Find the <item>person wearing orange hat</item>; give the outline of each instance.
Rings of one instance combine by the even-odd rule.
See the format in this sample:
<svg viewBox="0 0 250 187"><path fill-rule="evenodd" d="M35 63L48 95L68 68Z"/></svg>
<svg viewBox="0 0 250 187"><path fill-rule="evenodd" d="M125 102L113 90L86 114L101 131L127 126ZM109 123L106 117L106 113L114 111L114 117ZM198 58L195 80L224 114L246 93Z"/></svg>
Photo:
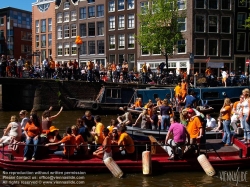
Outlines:
<svg viewBox="0 0 250 187"><path fill-rule="evenodd" d="M49 128L49 132L47 134L47 142L50 143L54 143L58 142L62 139L60 135L59 134L59 129L54 126L52 126ZM53 146L50 146L48 147L49 153L53 153L58 150L59 150L59 146L57 145Z"/></svg>

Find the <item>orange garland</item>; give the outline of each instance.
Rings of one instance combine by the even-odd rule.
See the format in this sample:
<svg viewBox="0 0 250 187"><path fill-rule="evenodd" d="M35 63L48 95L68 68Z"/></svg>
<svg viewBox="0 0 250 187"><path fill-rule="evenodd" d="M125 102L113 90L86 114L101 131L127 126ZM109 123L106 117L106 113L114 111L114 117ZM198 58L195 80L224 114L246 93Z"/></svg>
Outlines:
<svg viewBox="0 0 250 187"><path fill-rule="evenodd" d="M76 36L76 38L75 42L77 45L81 45L83 42L80 36Z"/></svg>

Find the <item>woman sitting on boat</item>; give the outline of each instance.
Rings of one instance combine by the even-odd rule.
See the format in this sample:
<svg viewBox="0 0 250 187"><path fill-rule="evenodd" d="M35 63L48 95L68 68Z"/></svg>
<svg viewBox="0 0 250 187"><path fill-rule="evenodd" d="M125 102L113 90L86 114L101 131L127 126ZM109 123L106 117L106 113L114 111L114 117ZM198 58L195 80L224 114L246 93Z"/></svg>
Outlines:
<svg viewBox="0 0 250 187"><path fill-rule="evenodd" d="M72 132L72 135L75 137L76 145L75 153L76 155L81 154L87 154L88 152L87 153L88 149L87 142L84 141L83 137L79 134L78 133L78 127L75 125L74 124L71 128Z"/></svg>
<svg viewBox="0 0 250 187"><path fill-rule="evenodd" d="M67 133L63 138L63 139L57 142L53 143L48 143L44 146L50 146L59 145L63 143L64 143L64 150L62 151L55 151L54 154L60 156L68 158L73 156L74 154L75 149L76 145L76 141L74 135L73 137L71 127L67 127L66 132Z"/></svg>
<svg viewBox="0 0 250 187"><path fill-rule="evenodd" d="M103 133L102 133L104 128L105 128L102 122L101 121L101 117L98 115L97 114L94 118L96 125L92 132L91 132L95 140L95 144L96 146L101 145L104 139Z"/></svg>
<svg viewBox="0 0 250 187"><path fill-rule="evenodd" d="M141 129L147 129L151 128L151 121L150 116L146 113L148 112L147 109L143 109L143 111L138 117L135 122L132 126L136 126L139 120L141 119Z"/></svg>
<svg viewBox="0 0 250 187"><path fill-rule="evenodd" d="M56 116L57 118L62 111L63 109L63 107L61 107L59 112L55 115L51 116L51 110L53 109L52 105L49 109L50 110L45 110L42 115L42 129L45 130L49 130L50 126L51 128L52 122L55 118L56 120Z"/></svg>
<svg viewBox="0 0 250 187"><path fill-rule="evenodd" d="M134 153L135 150L134 143L133 139L126 133L126 128L127 130L126 126L123 125L118 128L118 134L119 136L118 143L117 143L120 148L121 152L123 150L125 150L125 154L126 154L130 155Z"/></svg>
<svg viewBox="0 0 250 187"><path fill-rule="evenodd" d="M120 150L118 145L118 141L119 137L117 127L114 127L112 131L112 134L110 135L111 139L111 144L112 148L111 146L113 156L118 155L120 155Z"/></svg>
<svg viewBox="0 0 250 187"><path fill-rule="evenodd" d="M24 161L27 161L29 156L30 156L31 152L30 151L30 145L35 145L33 146L32 161L34 161L36 160L37 149L37 145L39 144L40 136L41 132L42 134L42 128L40 124L40 121L38 117L34 112L30 117L30 119L26 125L24 129L24 133L26 137L26 144L24 150Z"/></svg>
<svg viewBox="0 0 250 187"><path fill-rule="evenodd" d="M28 115L28 111L24 110L22 110L19 112L19 116L21 120L21 124L20 122L21 126L22 130L23 130L26 124L29 120Z"/></svg>
<svg viewBox="0 0 250 187"><path fill-rule="evenodd" d="M47 143L54 143L58 142L62 139L60 135L59 134L59 129L54 126L52 126L49 128L49 132L47 134ZM54 153L54 152L59 150L60 149L58 145L54 145L56 146L50 146L48 147L49 151L49 153Z"/></svg>
<svg viewBox="0 0 250 187"><path fill-rule="evenodd" d="M16 116L14 115L15 116L11 116L10 122L7 127L4 131L2 138L0 140L0 147L1 147L10 143L14 140L19 141L21 140L22 130L21 131L21 126L18 122L18 120Z"/></svg>
<svg viewBox="0 0 250 187"><path fill-rule="evenodd" d="M117 119L119 123L119 124L130 125L132 124L132 116L130 112L128 110L126 105L125 107L124 105L123 110L125 113L117 118Z"/></svg>
<svg viewBox="0 0 250 187"><path fill-rule="evenodd" d="M111 125L107 127L109 130L109 135L112 135L113 129L116 128L117 130L117 125L119 124L118 120L112 119L111 118L110 124Z"/></svg>
<svg viewBox="0 0 250 187"><path fill-rule="evenodd" d="M104 160L105 159L108 157L112 157L111 141L111 137L109 135L109 130L108 128L104 128L103 131L104 141L103 139L102 146L98 147L96 151L92 153L94 154L93 155Z"/></svg>

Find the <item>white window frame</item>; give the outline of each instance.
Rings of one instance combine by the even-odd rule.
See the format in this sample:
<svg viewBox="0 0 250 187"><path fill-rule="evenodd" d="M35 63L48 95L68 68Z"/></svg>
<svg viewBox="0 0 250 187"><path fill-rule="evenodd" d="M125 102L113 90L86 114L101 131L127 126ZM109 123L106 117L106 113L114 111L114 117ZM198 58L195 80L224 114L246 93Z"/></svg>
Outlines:
<svg viewBox="0 0 250 187"><path fill-rule="evenodd" d="M118 11L122 11L125 10L125 0L118 0L117 7ZM122 8L119 7L124 7Z"/></svg>
<svg viewBox="0 0 250 187"><path fill-rule="evenodd" d="M218 44L218 39L208 39L208 46L207 53L208 51L208 56L218 56L218 46L219 42ZM210 48L209 44L210 46L210 41L217 41L217 43L216 47L217 45L216 50L216 55L213 55L209 53L209 46Z"/></svg>
<svg viewBox="0 0 250 187"><path fill-rule="evenodd" d="M110 16L109 19L109 30L115 30L115 16Z"/></svg>
<svg viewBox="0 0 250 187"><path fill-rule="evenodd" d="M69 9L70 7L70 2L66 2L68 1L64 2L64 9Z"/></svg>
<svg viewBox="0 0 250 187"><path fill-rule="evenodd" d="M186 30L186 24L187 20L186 17L180 17L178 18L178 22L179 26L181 24L183 25L184 24L184 30L181 29L180 32L185 32ZM183 21L184 19L184 22ZM179 28L180 28L181 27L179 27Z"/></svg>
<svg viewBox="0 0 250 187"><path fill-rule="evenodd" d="M135 39L134 34L128 34L127 37L128 42L127 40L128 43L128 49L134 49L135 47ZM132 45L133 45L133 47L129 46Z"/></svg>
<svg viewBox="0 0 250 187"><path fill-rule="evenodd" d="M96 9L97 9L96 13L96 17L104 17L104 5L102 4L98 5L97 5Z"/></svg>
<svg viewBox="0 0 250 187"><path fill-rule="evenodd" d="M61 43L58 43L57 46L57 56L63 56L63 47Z"/></svg>
<svg viewBox="0 0 250 187"><path fill-rule="evenodd" d="M69 15L70 17L69 13L70 12L64 12L64 22L69 22Z"/></svg>
<svg viewBox="0 0 250 187"><path fill-rule="evenodd" d="M77 11L75 10L73 11L71 11L71 21L76 21L77 19Z"/></svg>
<svg viewBox="0 0 250 187"><path fill-rule="evenodd" d="M64 43L64 56L70 56L70 44L68 43Z"/></svg>
<svg viewBox="0 0 250 187"><path fill-rule="evenodd" d="M116 44L115 39L115 35L109 35L109 49L111 50L115 50L116 48L115 42ZM111 45L113 45L115 46L111 48Z"/></svg>
<svg viewBox="0 0 250 187"><path fill-rule="evenodd" d="M128 14L128 19L127 17L128 21L128 29L134 29L135 27L135 15L133 14Z"/></svg>
<svg viewBox="0 0 250 187"><path fill-rule="evenodd" d="M62 39L63 37L63 33L62 26L57 26L57 39ZM60 36L61 36L61 37L60 38Z"/></svg>
<svg viewBox="0 0 250 187"><path fill-rule="evenodd" d="M101 22L97 22L97 35L100 36L104 36L104 22L103 21ZM101 29L101 35L99 32ZM102 25L101 26L101 27L98 26Z"/></svg>
<svg viewBox="0 0 250 187"><path fill-rule="evenodd" d="M69 25L64 25L64 38L69 38L70 36L70 29Z"/></svg>
<svg viewBox="0 0 250 187"><path fill-rule="evenodd" d="M63 14L62 13L58 13L57 16L57 23L62 23L63 19Z"/></svg>
<svg viewBox="0 0 250 187"><path fill-rule="evenodd" d="M185 48L185 52L179 52L179 48L176 49L177 54L186 54L187 52L187 41L184 39L177 41L177 46L182 45L183 45L183 40L184 42L185 47L183 48ZM180 41L181 43L182 44L179 43Z"/></svg>
<svg viewBox="0 0 250 187"><path fill-rule="evenodd" d="M177 2L178 6L178 10L185 10L186 8L186 0L178 0Z"/></svg>
<svg viewBox="0 0 250 187"><path fill-rule="evenodd" d="M95 11L95 6L89 6L88 9L88 18L95 18L96 16L96 11L95 13L96 9ZM91 13L91 14L90 15L90 13Z"/></svg>
<svg viewBox="0 0 250 187"><path fill-rule="evenodd" d="M52 32L52 18L48 18L48 32Z"/></svg>
<svg viewBox="0 0 250 187"><path fill-rule="evenodd" d="M74 43L76 42L72 42L71 45L71 54L72 56L76 56L77 54L77 44Z"/></svg>
<svg viewBox="0 0 250 187"><path fill-rule="evenodd" d="M34 21L36 22L36 33L39 33L40 29L40 27L39 20Z"/></svg>
<svg viewBox="0 0 250 187"><path fill-rule="evenodd" d="M127 0L127 8L128 10L136 8L135 7L135 5L134 0Z"/></svg>
<svg viewBox="0 0 250 187"><path fill-rule="evenodd" d="M71 38L75 38L77 35L77 28L76 24L71 24Z"/></svg>
<svg viewBox="0 0 250 187"><path fill-rule="evenodd" d="M115 12L115 2L116 1L112 0L108 2L108 12Z"/></svg>
<svg viewBox="0 0 250 187"><path fill-rule="evenodd" d="M125 29L125 15L119 15L118 18L118 29L120 30Z"/></svg>
<svg viewBox="0 0 250 187"><path fill-rule="evenodd" d="M118 49L124 49L125 47L125 35L123 34L119 34L118 37Z"/></svg>
<svg viewBox="0 0 250 187"><path fill-rule="evenodd" d="M80 14L79 18L80 20L88 18L87 17L87 8L85 7L81 7L80 10Z"/></svg>
<svg viewBox="0 0 250 187"><path fill-rule="evenodd" d="M220 52L220 56L225 57L230 57L231 55L231 40L227 39L222 39L221 42L221 46L220 44L221 47ZM225 47L229 47L228 51L229 49L229 55L228 56L224 55L222 55L222 48ZM229 41L229 46L223 45L222 42L225 41Z"/></svg>

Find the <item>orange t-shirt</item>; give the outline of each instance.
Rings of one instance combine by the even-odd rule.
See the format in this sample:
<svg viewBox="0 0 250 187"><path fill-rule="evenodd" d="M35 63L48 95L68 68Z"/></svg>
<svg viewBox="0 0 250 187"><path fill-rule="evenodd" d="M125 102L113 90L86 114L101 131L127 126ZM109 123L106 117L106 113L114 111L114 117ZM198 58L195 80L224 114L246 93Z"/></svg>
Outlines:
<svg viewBox="0 0 250 187"><path fill-rule="evenodd" d="M236 110L237 106L239 102L240 101L236 101L233 105L233 109ZM233 110L231 112L233 115Z"/></svg>
<svg viewBox="0 0 250 187"><path fill-rule="evenodd" d="M187 83L181 83L181 91L182 91L186 92L187 90Z"/></svg>
<svg viewBox="0 0 250 187"><path fill-rule="evenodd" d="M231 107L230 106L226 106L223 108L227 111L223 112L222 117L223 120L230 120L231 116Z"/></svg>
<svg viewBox="0 0 250 187"><path fill-rule="evenodd" d="M34 137L41 134L42 132L41 124L40 127L37 127L33 124L35 123L27 123L24 129L25 132L26 130L29 137Z"/></svg>
<svg viewBox="0 0 250 187"><path fill-rule="evenodd" d="M50 61L49 63L50 69L55 69L55 61Z"/></svg>
<svg viewBox="0 0 250 187"><path fill-rule="evenodd" d="M117 65L113 64L111 66L112 71L116 71L116 66Z"/></svg>
<svg viewBox="0 0 250 187"><path fill-rule="evenodd" d="M187 129L188 134L189 132L190 138L197 138L199 136L200 128L202 128L202 125L200 119L197 117L195 117L192 121L190 118L190 120L186 128L187 128Z"/></svg>
<svg viewBox="0 0 250 187"><path fill-rule="evenodd" d="M75 136L76 145L78 146L82 143L84 143L84 141L83 137L79 134L80 135Z"/></svg>
<svg viewBox="0 0 250 187"><path fill-rule="evenodd" d="M68 135L64 137L61 141L61 142L65 144L63 153L64 153L65 156L69 156L68 155L70 156L74 154L75 147L76 143L75 137L71 135Z"/></svg>
<svg viewBox="0 0 250 187"><path fill-rule="evenodd" d="M178 85L177 85L174 90L175 92L175 97L178 97L180 95L181 91L181 87Z"/></svg>

